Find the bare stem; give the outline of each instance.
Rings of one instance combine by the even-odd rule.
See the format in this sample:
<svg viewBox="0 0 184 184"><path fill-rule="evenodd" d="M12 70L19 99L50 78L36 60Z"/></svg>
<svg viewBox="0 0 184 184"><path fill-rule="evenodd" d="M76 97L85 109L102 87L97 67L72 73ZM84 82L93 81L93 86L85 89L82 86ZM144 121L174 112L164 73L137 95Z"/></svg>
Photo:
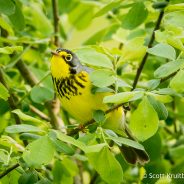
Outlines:
<svg viewBox="0 0 184 184"><path fill-rule="evenodd" d="M52 0L53 15L54 23L54 44L59 47L60 46L59 41L59 17L58 4L58 0Z"/></svg>
<svg viewBox="0 0 184 184"><path fill-rule="evenodd" d="M148 54L147 51L143 58L137 70L135 78L132 86L133 86L132 90L134 90L136 87L140 76L146 62L148 57ZM162 9L159 15L154 29L151 36L150 40L148 44L148 48L152 47L153 41L154 43L155 35L155 31L159 29L162 19L164 15L164 11Z"/></svg>

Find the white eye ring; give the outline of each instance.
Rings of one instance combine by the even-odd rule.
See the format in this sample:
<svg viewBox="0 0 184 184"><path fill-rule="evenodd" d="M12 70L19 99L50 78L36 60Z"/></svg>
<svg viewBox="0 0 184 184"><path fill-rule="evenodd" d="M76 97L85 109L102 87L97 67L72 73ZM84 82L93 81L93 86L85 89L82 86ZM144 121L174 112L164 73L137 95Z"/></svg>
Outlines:
<svg viewBox="0 0 184 184"><path fill-rule="evenodd" d="M65 60L69 62L70 61L72 60L72 55L71 54L67 54L69 55L65 56Z"/></svg>

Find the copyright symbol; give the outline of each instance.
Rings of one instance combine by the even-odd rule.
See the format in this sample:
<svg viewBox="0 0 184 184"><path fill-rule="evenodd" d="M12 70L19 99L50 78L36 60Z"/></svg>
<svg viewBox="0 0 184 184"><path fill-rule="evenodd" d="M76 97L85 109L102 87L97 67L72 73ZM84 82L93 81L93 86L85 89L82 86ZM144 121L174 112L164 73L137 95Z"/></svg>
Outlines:
<svg viewBox="0 0 184 184"><path fill-rule="evenodd" d="M143 178L147 178L147 173L146 175L145 173Z"/></svg>

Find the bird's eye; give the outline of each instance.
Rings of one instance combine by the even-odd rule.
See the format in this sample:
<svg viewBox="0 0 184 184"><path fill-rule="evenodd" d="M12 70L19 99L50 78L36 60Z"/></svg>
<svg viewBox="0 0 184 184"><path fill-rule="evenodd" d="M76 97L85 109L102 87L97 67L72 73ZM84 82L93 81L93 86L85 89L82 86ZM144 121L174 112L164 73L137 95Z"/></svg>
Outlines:
<svg viewBox="0 0 184 184"><path fill-rule="evenodd" d="M70 61L72 60L72 56L73 55L69 54L65 57L65 60L69 62Z"/></svg>

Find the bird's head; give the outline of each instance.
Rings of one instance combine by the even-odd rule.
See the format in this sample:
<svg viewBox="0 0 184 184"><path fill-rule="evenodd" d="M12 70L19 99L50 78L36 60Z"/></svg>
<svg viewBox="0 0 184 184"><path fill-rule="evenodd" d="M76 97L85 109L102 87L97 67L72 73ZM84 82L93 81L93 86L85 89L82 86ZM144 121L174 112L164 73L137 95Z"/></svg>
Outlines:
<svg viewBox="0 0 184 184"><path fill-rule="evenodd" d="M75 54L69 50L64 49L60 48L59 48L55 51L51 52L53 56L52 55L51 62L51 72L53 77L58 78L63 78L67 77L71 74L73 74L77 73L77 69L80 64L79 60Z"/></svg>

